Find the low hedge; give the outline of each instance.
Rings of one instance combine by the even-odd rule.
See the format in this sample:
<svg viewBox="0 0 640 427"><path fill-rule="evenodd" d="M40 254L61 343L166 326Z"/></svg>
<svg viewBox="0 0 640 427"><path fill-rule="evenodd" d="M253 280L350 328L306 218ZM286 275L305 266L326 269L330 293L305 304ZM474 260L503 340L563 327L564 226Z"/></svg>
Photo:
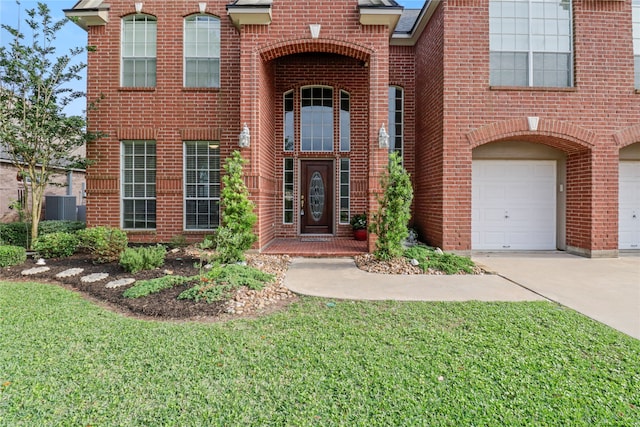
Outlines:
<svg viewBox="0 0 640 427"><path fill-rule="evenodd" d="M26 261L26 252L25 248L17 246L6 245L2 245L0 248L0 266L2 268L20 264Z"/></svg>
<svg viewBox="0 0 640 427"><path fill-rule="evenodd" d="M13 222L15 223L0 224L0 243L7 245L20 246L27 248L31 232L31 223L27 222ZM38 229L38 237L56 232L62 232L73 233L86 227L85 223L80 221L50 220L46 221L40 221Z"/></svg>

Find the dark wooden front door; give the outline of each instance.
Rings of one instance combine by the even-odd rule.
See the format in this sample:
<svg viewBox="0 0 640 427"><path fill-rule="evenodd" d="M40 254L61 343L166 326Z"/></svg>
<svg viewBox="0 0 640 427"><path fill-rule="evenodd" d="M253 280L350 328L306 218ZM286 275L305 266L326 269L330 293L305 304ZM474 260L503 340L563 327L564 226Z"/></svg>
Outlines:
<svg viewBox="0 0 640 427"><path fill-rule="evenodd" d="M301 197L300 202L301 210L300 214L301 234L331 234L333 231L334 176L333 165L333 160L309 160L301 162Z"/></svg>

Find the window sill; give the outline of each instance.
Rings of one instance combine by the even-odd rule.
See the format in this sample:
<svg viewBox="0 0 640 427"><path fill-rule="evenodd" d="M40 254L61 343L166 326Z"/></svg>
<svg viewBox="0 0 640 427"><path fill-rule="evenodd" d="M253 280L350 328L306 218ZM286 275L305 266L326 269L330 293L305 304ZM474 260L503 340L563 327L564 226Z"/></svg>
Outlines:
<svg viewBox="0 0 640 427"><path fill-rule="evenodd" d="M535 92L539 91L542 92L577 92L577 87L555 87L521 86L489 86L489 90L494 91L518 91Z"/></svg>
<svg viewBox="0 0 640 427"><path fill-rule="evenodd" d="M118 90L122 92L152 92L156 91L156 87L120 87Z"/></svg>
<svg viewBox="0 0 640 427"><path fill-rule="evenodd" d="M636 94L640 94L640 89L635 89L634 92Z"/></svg>
<svg viewBox="0 0 640 427"><path fill-rule="evenodd" d="M210 87L212 88L206 87L183 87L182 90L184 92L219 92L221 88L217 87Z"/></svg>
<svg viewBox="0 0 640 427"><path fill-rule="evenodd" d="M121 229L128 234L143 235L155 235L157 231L156 229L123 229L125 228Z"/></svg>

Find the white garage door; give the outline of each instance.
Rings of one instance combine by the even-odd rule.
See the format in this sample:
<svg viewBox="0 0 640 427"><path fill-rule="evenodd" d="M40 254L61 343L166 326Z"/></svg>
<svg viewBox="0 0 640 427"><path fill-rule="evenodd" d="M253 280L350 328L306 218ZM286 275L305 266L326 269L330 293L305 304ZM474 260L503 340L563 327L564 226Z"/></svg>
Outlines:
<svg viewBox="0 0 640 427"><path fill-rule="evenodd" d="M556 250L556 161L506 160L474 160L473 164L472 187L472 249L477 250Z"/></svg>
<svg viewBox="0 0 640 427"><path fill-rule="evenodd" d="M640 249L640 161L624 161L620 162L619 175L619 249Z"/></svg>

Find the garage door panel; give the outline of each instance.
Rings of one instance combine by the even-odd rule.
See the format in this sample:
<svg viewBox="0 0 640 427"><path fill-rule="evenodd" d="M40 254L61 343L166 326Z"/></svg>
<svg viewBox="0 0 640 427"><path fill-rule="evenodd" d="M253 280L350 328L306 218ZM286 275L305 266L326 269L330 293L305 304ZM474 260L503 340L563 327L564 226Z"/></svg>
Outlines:
<svg viewBox="0 0 640 427"><path fill-rule="evenodd" d="M621 161L619 169L619 249L640 249L640 161Z"/></svg>
<svg viewBox="0 0 640 427"><path fill-rule="evenodd" d="M473 162L472 239L472 248L483 250L541 250L556 249L556 161L504 160L477 160Z"/></svg>

